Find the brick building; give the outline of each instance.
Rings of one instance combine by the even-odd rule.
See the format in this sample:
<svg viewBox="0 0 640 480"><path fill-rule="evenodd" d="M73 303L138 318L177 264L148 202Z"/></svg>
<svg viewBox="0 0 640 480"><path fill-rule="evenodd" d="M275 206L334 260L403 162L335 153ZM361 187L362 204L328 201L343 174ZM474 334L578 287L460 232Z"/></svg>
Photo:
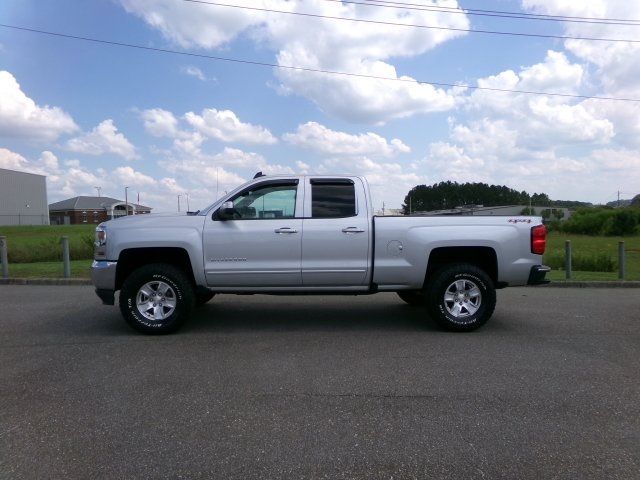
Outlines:
<svg viewBox="0 0 640 480"><path fill-rule="evenodd" d="M54 225L75 224L97 224L101 222L127 215L127 205L125 201L107 197L85 196L79 196L57 202L49 205L49 213L50 223ZM128 203L128 215L148 214L152 212L150 207L132 203Z"/></svg>

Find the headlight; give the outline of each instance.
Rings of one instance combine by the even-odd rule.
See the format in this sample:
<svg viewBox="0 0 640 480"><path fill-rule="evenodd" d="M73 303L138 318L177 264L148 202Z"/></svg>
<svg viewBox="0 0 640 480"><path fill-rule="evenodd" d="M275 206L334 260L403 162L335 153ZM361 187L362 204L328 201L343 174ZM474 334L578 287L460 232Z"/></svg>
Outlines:
<svg viewBox="0 0 640 480"><path fill-rule="evenodd" d="M106 245L107 236L107 232L105 227L103 226L97 226L95 232L95 244L94 242L95 247L101 247Z"/></svg>
<svg viewBox="0 0 640 480"><path fill-rule="evenodd" d="M98 225L95 230L94 253L94 259L98 260L102 260L106 259L106 253L107 231L105 226Z"/></svg>

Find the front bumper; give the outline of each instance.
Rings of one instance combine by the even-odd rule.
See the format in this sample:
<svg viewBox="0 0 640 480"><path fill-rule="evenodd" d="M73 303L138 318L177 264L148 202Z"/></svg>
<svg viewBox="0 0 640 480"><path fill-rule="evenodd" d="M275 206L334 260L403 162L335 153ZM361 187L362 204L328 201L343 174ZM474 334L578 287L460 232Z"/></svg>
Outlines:
<svg viewBox="0 0 640 480"><path fill-rule="evenodd" d="M102 300L104 304L110 305L114 305L114 297L116 276L117 262L106 261L102 260L94 260L91 269L91 276L92 282L96 288L96 293Z"/></svg>
<svg viewBox="0 0 640 480"><path fill-rule="evenodd" d="M536 265L531 267L530 274L526 285L534 285L547 284L551 282L545 278L546 273L552 269L550 267L543 265Z"/></svg>

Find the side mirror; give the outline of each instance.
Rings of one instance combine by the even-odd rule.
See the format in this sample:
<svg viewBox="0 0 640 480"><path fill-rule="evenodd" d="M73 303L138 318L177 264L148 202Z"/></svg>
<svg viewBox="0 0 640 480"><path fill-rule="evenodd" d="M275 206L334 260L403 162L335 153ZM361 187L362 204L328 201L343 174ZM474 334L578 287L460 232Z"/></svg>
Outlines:
<svg viewBox="0 0 640 480"><path fill-rule="evenodd" d="M223 220L228 220L233 219L236 212L232 201L225 201L222 205L217 211L217 215L218 219Z"/></svg>

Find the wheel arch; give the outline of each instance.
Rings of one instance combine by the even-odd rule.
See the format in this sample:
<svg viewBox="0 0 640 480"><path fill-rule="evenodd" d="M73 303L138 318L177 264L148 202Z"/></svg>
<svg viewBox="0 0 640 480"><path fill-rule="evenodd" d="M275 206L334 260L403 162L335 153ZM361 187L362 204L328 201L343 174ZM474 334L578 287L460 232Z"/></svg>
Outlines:
<svg viewBox="0 0 640 480"><path fill-rule="evenodd" d="M188 253L184 248L176 247L145 247L141 248L131 248L123 250L119 255L116 272L115 290L119 290L127 277L134 271L142 266L154 263L162 263L171 265L178 268L186 274L193 286L196 285L192 264Z"/></svg>
<svg viewBox="0 0 640 480"><path fill-rule="evenodd" d="M425 286L437 271L446 266L455 263L467 263L475 266L486 272L493 282L496 287L498 287L498 263L496 251L493 248L484 246L462 246L460 247L439 247L432 250L429 255L424 282Z"/></svg>

